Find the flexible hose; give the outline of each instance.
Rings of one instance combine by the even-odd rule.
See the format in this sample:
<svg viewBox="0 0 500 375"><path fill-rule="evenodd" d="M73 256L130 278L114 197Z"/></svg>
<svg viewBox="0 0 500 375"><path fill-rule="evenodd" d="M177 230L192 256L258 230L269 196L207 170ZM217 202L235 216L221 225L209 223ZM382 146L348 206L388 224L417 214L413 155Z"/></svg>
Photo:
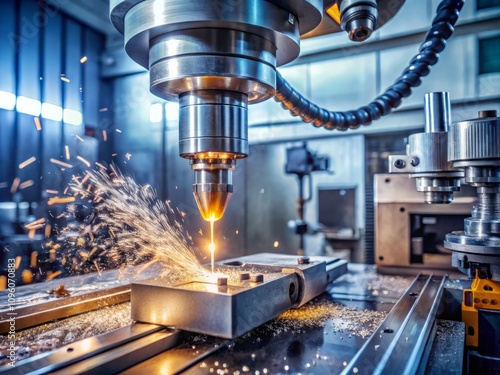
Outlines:
<svg viewBox="0 0 500 375"><path fill-rule="evenodd" d="M458 19L459 13L464 3L462 0L443 0L438 7L431 28L427 33L424 41L419 48L419 53L412 58L408 66L394 84L387 88L384 93L380 95L369 104L354 110L343 112L334 112L320 107L310 101L298 92L277 72L277 85L275 100L281 102L282 106L294 116L300 116L304 122L313 123L317 128L322 126L330 130L340 130L355 129L362 125L369 125L372 121L388 114L400 105L403 98L408 97L411 93L412 88L420 85L421 78L429 74L431 66L436 64L439 57L438 53L444 50L448 38L453 34L454 26Z"/></svg>

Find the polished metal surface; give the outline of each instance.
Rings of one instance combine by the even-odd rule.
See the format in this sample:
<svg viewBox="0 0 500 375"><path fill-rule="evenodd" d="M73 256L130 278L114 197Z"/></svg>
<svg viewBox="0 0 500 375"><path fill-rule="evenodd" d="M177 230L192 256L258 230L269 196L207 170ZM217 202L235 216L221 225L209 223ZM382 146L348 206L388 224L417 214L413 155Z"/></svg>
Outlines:
<svg viewBox="0 0 500 375"><path fill-rule="evenodd" d="M248 122L247 104L261 102L273 96L276 83L276 67L292 61L300 53L300 35L310 31L320 23L323 11L323 0L253 0L241 1L223 0L215 2L208 1L150 0L110 0L110 17L114 27L124 35L125 50L132 59L150 71L150 90L155 95L168 100L179 101L179 144L181 157L192 159L203 159L205 164L212 164L210 170L217 169L212 157L198 156L205 153L219 153L230 159L246 157L248 152L247 136ZM201 210L205 206L216 206L220 208L217 215L221 217L229 200L227 188L221 195L222 186L222 182L214 184L217 194L205 194L196 200ZM200 187L195 182L195 197ZM201 214L205 219L206 211Z"/></svg>
<svg viewBox="0 0 500 375"><path fill-rule="evenodd" d="M138 321L164 325L190 331L228 338L235 338L268 321L292 307L301 306L324 291L328 283L346 271L346 262L326 257L312 257L309 264L298 264L298 257L264 253L245 257L230 259L217 263L217 267L222 267L233 273L246 272L263 274L263 280L252 278L235 281L231 280L225 285L217 285L216 281L193 281L171 286L167 285L160 279L146 280L132 285L131 301L132 305L132 318Z"/></svg>
<svg viewBox="0 0 500 375"><path fill-rule="evenodd" d="M55 375L88 375L113 374L122 371L169 349L178 344L180 337L180 331L165 329L158 331L106 351L51 373Z"/></svg>
<svg viewBox="0 0 500 375"><path fill-rule="evenodd" d="M97 355L131 342L159 331L164 330L164 327L150 324L143 324L139 323L118 329L111 332L88 338L66 345L51 352L41 354L19 362L15 367L9 371L4 372L0 370L1 373L8 374L26 374L35 375L49 373L66 367L75 363ZM179 332L172 331L176 336Z"/></svg>
<svg viewBox="0 0 500 375"><path fill-rule="evenodd" d="M217 159L217 154L225 154L232 158L242 158L248 155L248 118L247 109L248 95L239 92L214 90L199 90L189 92L181 96L179 103L179 153L183 158Z"/></svg>
<svg viewBox="0 0 500 375"><path fill-rule="evenodd" d="M394 173L410 173L416 180L417 191L423 192L425 202L431 204L447 204L452 202L454 193L460 189L460 180L465 174L451 165L448 160L449 136L448 131L451 121L449 93L444 92L425 93L425 132L411 135L408 137L407 155L403 157L396 155L389 156L389 172Z"/></svg>
<svg viewBox="0 0 500 375"><path fill-rule="evenodd" d="M378 8L377 1L373 0L342 0L340 3L340 17L342 29L348 33L350 40L357 42L361 42L369 38L377 23L378 13Z"/></svg>
<svg viewBox="0 0 500 375"><path fill-rule="evenodd" d="M454 123L450 128L450 140L451 144L448 157L450 162L453 162L456 167L467 167L474 161L482 161L482 165L487 166L497 163L500 158L500 118L496 117L496 113L488 113L485 114L492 117L481 117L471 120Z"/></svg>
<svg viewBox="0 0 500 375"><path fill-rule="evenodd" d="M104 306L116 304L130 300L130 285L133 280L150 278L159 273L158 267L153 266L146 270L139 271L141 267L137 267L123 271L113 270L104 271L100 274L95 273L67 278L63 280L53 280L43 283L17 288L16 293L16 305L13 311L7 303L8 290L0 291L0 329L0 333L8 332L10 327L9 320L14 315L16 319L16 329L20 330L58 319L64 318L100 308ZM57 288L62 284L71 295L59 298L49 292Z"/></svg>
<svg viewBox="0 0 500 375"><path fill-rule="evenodd" d="M425 132L429 133L448 132L451 122L451 106L448 92L434 92L430 93L426 93L424 97L425 117L426 115L425 124Z"/></svg>
<svg viewBox="0 0 500 375"><path fill-rule="evenodd" d="M194 160L192 164L192 168L195 174L195 182L193 185L193 194L202 217L206 220L212 221L219 220L223 215L232 195L233 191L232 173L235 167L236 161L229 159L202 159L200 160Z"/></svg>
<svg viewBox="0 0 500 375"><path fill-rule="evenodd" d="M437 315L446 276L438 277L432 276L418 276L391 311L380 327L370 338L363 347L349 363L342 373L346 375L361 371L372 374L417 374L421 365L426 346L431 339L431 334Z"/></svg>
<svg viewBox="0 0 500 375"><path fill-rule="evenodd" d="M464 232L451 232L446 236L445 247L453 251L453 264L473 278L478 270L485 277L500 281L500 243L498 239L500 232L500 118L496 117L496 111L480 111L478 118L453 124L450 129L450 144L448 158L456 168L463 168L465 172L465 182L477 188L478 202L473 208L471 217L464 220Z"/></svg>

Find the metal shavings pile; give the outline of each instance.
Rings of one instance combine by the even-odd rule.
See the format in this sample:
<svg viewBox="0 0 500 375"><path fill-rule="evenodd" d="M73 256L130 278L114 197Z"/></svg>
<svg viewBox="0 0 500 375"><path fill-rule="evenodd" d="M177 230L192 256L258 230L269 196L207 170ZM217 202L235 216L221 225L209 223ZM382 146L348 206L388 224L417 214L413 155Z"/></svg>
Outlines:
<svg viewBox="0 0 500 375"><path fill-rule="evenodd" d="M42 353L52 350L75 341L94 336L120 328L133 323L130 317L130 302L117 305L104 307L100 309L82 314L73 317L27 329L16 333L17 361ZM7 351L9 340L7 335L0 336L0 366L4 365L9 362L7 356Z"/></svg>
<svg viewBox="0 0 500 375"><path fill-rule="evenodd" d="M292 332L295 334L303 333L304 328L323 327L328 332L329 328L333 328L332 333L338 332L360 337L365 338L371 335L380 325L387 315L386 311L360 310L353 308L349 308L330 299L326 296L320 296L298 309L291 309L285 312L270 322L256 329L248 334L260 336L263 333L270 333L275 336L283 332Z"/></svg>

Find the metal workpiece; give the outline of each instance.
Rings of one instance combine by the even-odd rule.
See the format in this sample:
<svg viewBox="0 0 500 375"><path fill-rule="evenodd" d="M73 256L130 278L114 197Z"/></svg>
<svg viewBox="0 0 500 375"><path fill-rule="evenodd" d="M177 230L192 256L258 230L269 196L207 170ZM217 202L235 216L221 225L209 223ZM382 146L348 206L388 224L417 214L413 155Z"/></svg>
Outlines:
<svg viewBox="0 0 500 375"><path fill-rule="evenodd" d="M131 300L132 308L132 318L137 321L151 323L226 338L235 338L264 323L291 308L301 306L326 290L326 284L347 271L347 262L327 257L312 257L309 264L297 265L297 257L264 253L245 257L230 259L217 263L218 272L225 270L230 274L238 271L237 280L228 279L227 285L218 285L214 282L200 281L195 280L169 286L160 278L151 279L132 284ZM238 277L243 273L250 273L249 277Z"/></svg>
<svg viewBox="0 0 500 375"><path fill-rule="evenodd" d="M433 333L443 290L443 285L448 277L428 276L418 276L413 283L393 308L378 330L374 333L361 349L345 368L342 374L352 374L357 372L375 374L412 374L423 373L427 355L431 347Z"/></svg>
<svg viewBox="0 0 500 375"><path fill-rule="evenodd" d="M245 281L221 286L215 284L203 282L190 282L174 286L165 286L161 280L151 280L133 284L131 296L132 318L137 321L153 323L195 332L226 338L235 338L268 321L290 308L296 303L299 287L296 274L267 274L262 282Z"/></svg>
<svg viewBox="0 0 500 375"><path fill-rule="evenodd" d="M378 5L376 0L340 0L339 3L341 28L348 33L349 39L356 42L362 42L370 37L377 24L378 14Z"/></svg>

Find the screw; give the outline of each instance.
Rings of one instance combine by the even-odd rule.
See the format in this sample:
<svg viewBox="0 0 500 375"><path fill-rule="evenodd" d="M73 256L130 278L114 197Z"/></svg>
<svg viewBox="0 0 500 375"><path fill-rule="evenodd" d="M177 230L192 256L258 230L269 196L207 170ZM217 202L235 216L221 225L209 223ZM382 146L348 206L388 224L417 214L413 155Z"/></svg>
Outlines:
<svg viewBox="0 0 500 375"><path fill-rule="evenodd" d="M257 283L259 282L263 282L263 274L253 274L255 275L250 275L250 281L253 282Z"/></svg>
<svg viewBox="0 0 500 375"><path fill-rule="evenodd" d="M405 161L401 159L398 159L394 162L394 166L399 169L401 169L405 167L406 166L406 162Z"/></svg>
<svg viewBox="0 0 500 375"><path fill-rule="evenodd" d="M309 264L310 262L310 258L308 257L300 257L297 260L299 265L300 264Z"/></svg>
<svg viewBox="0 0 500 375"><path fill-rule="evenodd" d="M419 165L420 163L420 159L417 157L413 157L411 161L411 165L415 167Z"/></svg>

